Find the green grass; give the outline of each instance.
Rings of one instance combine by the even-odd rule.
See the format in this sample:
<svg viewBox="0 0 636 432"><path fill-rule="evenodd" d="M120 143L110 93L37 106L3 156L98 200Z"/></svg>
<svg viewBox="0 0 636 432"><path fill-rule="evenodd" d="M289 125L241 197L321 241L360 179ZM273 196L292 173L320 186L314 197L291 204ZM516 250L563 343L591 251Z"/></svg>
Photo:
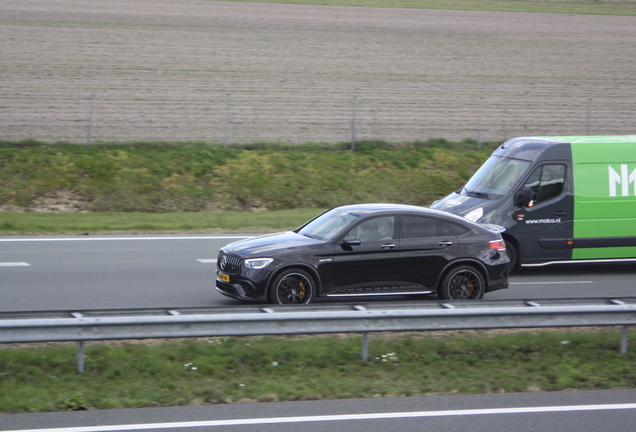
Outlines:
<svg viewBox="0 0 636 432"><path fill-rule="evenodd" d="M453 0L232 0L236 1L242 1L276 3L345 6L376 7L459 10L495 11L557 13L618 15L636 15L636 2L632 0L614 1L592 0Z"/></svg>
<svg viewBox="0 0 636 432"><path fill-rule="evenodd" d="M193 212L153 213L98 212L94 213L36 213L0 212L0 235L41 234L66 234L77 235L107 233L130 233L185 232L208 233L233 232L254 233L291 230L320 213L322 209L293 209L289 210L255 212Z"/></svg>
<svg viewBox="0 0 636 432"><path fill-rule="evenodd" d="M418 205L427 205L462 185L499 143L486 143L479 152L475 141L451 142L442 139L392 144L383 141L358 142L355 152L350 151L347 144L302 144L253 143L225 149L217 145L200 143L104 143L89 147L66 143L45 143L33 141L0 142L0 205L4 211L29 211L54 210L66 212L83 211L102 213L153 213L233 211L250 212L266 210L321 209L360 202L393 202ZM159 229L208 229L210 225L199 217L182 214L172 219L171 225ZM0 232L23 230L20 219L0 221ZM146 230L157 223L148 221L125 223L126 228L104 228ZM101 223L108 225L115 219L112 214ZM234 223L227 229L242 229L244 225ZM49 229L33 227L27 230L36 232ZM95 226L82 228L88 231L99 229Z"/></svg>
<svg viewBox="0 0 636 432"><path fill-rule="evenodd" d="M0 351L0 412L36 412L95 408L104 409L227 403L407 396L460 393L473 395L477 393L636 388L636 354L633 349L626 355L618 354L619 329L605 331L503 334L492 337L443 333L411 333L388 337L370 335L370 362L360 362L360 336L224 338L163 343L153 346L137 343L113 345L89 344L86 348L85 373L78 375L75 371L76 347L70 346L11 349L6 344Z"/></svg>

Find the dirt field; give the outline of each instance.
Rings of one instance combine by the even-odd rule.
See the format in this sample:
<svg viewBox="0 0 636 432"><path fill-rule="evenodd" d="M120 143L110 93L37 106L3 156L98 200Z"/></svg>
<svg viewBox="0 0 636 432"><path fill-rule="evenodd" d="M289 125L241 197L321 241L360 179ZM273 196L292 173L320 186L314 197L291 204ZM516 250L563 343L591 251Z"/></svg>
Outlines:
<svg viewBox="0 0 636 432"><path fill-rule="evenodd" d="M636 17L372 8L186 0L3 0L0 4L0 139L64 140L83 143L87 138L91 94L96 96L92 140L224 141L227 95L231 93L229 142L282 141L301 143L350 141L354 95L357 99L356 139L376 138L402 142L439 136L450 139L478 138L480 98L484 98L483 140L499 140L519 135L586 134L589 102L592 98L591 134L636 134Z"/></svg>

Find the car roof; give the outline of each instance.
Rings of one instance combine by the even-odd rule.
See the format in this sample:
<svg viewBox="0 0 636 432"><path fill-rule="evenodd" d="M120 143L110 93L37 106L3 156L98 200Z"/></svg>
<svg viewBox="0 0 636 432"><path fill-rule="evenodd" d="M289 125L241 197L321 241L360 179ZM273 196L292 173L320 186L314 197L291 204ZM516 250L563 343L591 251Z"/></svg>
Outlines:
<svg viewBox="0 0 636 432"><path fill-rule="evenodd" d="M356 211L367 214L380 213L391 211L405 212L409 212L441 217L464 223L471 223L462 217L443 211L418 206L401 204L381 203L366 203L364 204L355 204L336 207L335 209L346 211Z"/></svg>

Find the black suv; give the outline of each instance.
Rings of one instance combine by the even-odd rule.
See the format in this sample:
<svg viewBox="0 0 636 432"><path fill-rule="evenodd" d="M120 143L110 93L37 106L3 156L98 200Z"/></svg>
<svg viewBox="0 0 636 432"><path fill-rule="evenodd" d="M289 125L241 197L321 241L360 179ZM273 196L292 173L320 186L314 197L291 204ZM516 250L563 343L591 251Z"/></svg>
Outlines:
<svg viewBox="0 0 636 432"><path fill-rule="evenodd" d="M508 255L501 235L502 227L475 223L448 213L415 206L388 204L360 204L334 208L325 212L293 231L256 237L231 243L221 249L218 257L216 289L226 296L243 300L266 300L275 304L307 304L317 297L424 294L436 293L440 299L481 299L485 293L508 287Z"/></svg>

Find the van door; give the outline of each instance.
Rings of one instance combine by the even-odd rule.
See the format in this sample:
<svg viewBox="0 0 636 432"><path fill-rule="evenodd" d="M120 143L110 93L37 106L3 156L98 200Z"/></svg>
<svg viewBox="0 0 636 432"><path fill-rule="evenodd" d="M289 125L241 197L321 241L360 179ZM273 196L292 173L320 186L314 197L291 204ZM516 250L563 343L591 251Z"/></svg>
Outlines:
<svg viewBox="0 0 636 432"><path fill-rule="evenodd" d="M571 238L573 213L573 202L571 194L567 193L568 189L566 182L569 176L567 164L563 163L547 163L537 167L530 175L524 184L524 188L531 188L533 195L533 203L531 207L515 206L514 216L517 220L515 233L521 244L522 254L522 263L556 260L570 258L571 250L566 242Z"/></svg>

